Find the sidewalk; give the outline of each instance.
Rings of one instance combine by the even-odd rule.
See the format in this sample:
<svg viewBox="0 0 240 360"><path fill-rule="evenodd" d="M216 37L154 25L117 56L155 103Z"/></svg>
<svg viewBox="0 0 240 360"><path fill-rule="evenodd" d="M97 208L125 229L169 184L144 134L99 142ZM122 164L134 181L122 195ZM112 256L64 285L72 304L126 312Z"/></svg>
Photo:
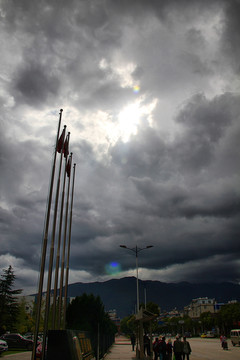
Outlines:
<svg viewBox="0 0 240 360"><path fill-rule="evenodd" d="M120 335L115 338L115 342L111 347L108 353L107 354L104 358L104 360L135 360L136 358L136 351L132 351L132 346L130 340L130 339Z"/></svg>

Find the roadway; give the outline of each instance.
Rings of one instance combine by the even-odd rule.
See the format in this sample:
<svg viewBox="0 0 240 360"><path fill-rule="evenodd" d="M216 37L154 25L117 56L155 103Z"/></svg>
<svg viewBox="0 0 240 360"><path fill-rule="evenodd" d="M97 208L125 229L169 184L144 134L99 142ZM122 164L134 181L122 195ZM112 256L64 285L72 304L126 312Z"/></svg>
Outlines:
<svg viewBox="0 0 240 360"><path fill-rule="evenodd" d="M188 339L192 349L192 353L190 357L191 360L239 360L240 358L240 346L232 346L232 345L229 339L228 342L228 350L224 350L221 348L220 341L219 339L193 338Z"/></svg>

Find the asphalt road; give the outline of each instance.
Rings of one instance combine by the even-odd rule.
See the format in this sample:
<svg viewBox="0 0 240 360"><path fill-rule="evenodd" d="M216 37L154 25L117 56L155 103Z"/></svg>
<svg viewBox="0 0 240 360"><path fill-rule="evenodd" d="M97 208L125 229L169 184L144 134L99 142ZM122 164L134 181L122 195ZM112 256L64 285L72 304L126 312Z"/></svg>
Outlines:
<svg viewBox="0 0 240 360"><path fill-rule="evenodd" d="M192 339L188 339L192 349L192 353L190 357L191 360L240 360L240 346L237 346L233 347L229 339L228 342L228 350L224 350L221 348L220 341L219 339L208 339L194 338L190 338Z"/></svg>

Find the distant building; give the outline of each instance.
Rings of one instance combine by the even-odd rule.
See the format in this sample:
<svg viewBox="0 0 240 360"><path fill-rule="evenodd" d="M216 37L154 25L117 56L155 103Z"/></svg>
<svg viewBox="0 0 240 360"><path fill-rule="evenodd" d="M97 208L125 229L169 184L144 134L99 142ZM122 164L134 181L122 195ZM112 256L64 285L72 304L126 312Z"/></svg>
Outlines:
<svg viewBox="0 0 240 360"><path fill-rule="evenodd" d="M25 295L27 296L18 296L18 298L17 298L19 303L21 303L21 301L24 301L25 306L25 310L27 314L32 315L35 301L35 296L29 295Z"/></svg>
<svg viewBox="0 0 240 360"><path fill-rule="evenodd" d="M180 317L181 315L181 314L175 307L174 309L168 312L169 317Z"/></svg>
<svg viewBox="0 0 240 360"><path fill-rule="evenodd" d="M117 313L115 309L107 311L108 314L111 320L113 320L117 318Z"/></svg>
<svg viewBox="0 0 240 360"><path fill-rule="evenodd" d="M217 308L215 307L216 303L215 299L210 299L207 297L203 297L201 298L193 299L189 305L185 307L184 308L184 314L187 315L193 319L197 319L200 318L200 315L205 312L215 313L217 312Z"/></svg>
<svg viewBox="0 0 240 360"><path fill-rule="evenodd" d="M121 318L117 317L117 313L115 309L107 311L107 313L109 316L109 317L114 323L117 327L119 333L120 331L120 319Z"/></svg>
<svg viewBox="0 0 240 360"><path fill-rule="evenodd" d="M37 304L37 295L28 295L24 296L18 296L18 300L20 304L21 300L25 302L25 310L28 314L32 315L34 306L34 304ZM46 294L43 294L42 299L42 308L45 309L46 298ZM67 300L67 304L71 303L74 298L75 297L68 297ZM51 294L50 301L50 305L54 304L53 303L53 297ZM62 297L62 301L64 301L64 297ZM58 299L60 297L57 297L57 301Z"/></svg>

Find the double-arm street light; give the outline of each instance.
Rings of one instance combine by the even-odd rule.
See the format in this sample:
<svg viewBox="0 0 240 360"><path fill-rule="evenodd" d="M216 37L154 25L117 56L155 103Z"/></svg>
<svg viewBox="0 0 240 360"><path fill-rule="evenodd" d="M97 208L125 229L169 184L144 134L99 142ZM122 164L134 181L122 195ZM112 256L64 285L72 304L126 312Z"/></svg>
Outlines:
<svg viewBox="0 0 240 360"><path fill-rule="evenodd" d="M151 245L149 245L143 248L138 247L138 246L131 248L128 247L124 245L120 245L121 248L124 248L130 250L134 252L136 257L136 267L137 283L137 313L139 310L139 292L138 275L138 253L143 250L148 249L154 247Z"/></svg>

